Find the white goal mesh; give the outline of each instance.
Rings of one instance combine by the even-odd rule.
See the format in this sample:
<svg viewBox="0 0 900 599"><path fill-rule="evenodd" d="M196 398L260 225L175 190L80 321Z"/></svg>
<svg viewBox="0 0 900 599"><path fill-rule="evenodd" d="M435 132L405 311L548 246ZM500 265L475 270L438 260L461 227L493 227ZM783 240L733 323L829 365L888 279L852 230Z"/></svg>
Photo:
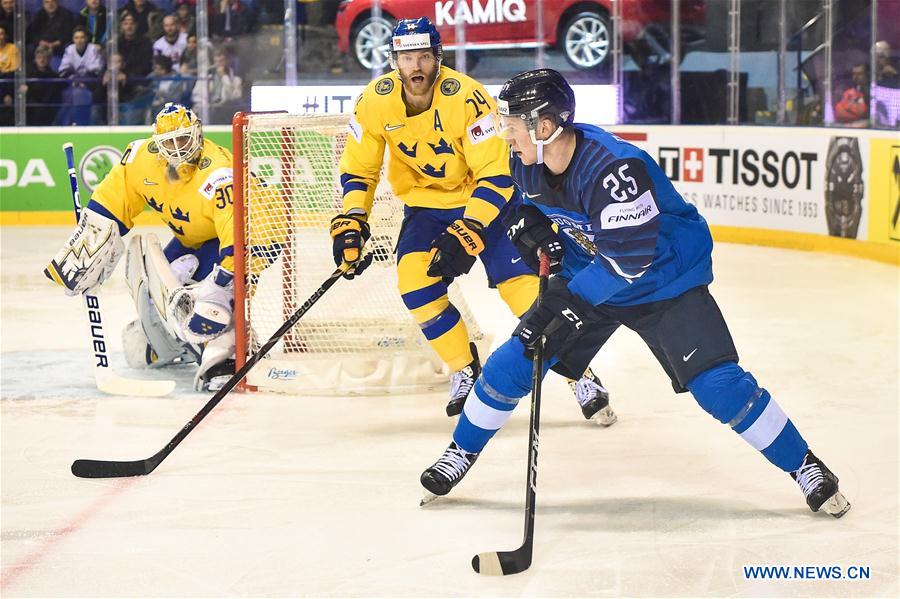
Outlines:
<svg viewBox="0 0 900 599"><path fill-rule="evenodd" d="M236 331L239 366L263 344L334 271L329 226L330 219L340 212L342 194L338 166L348 130L349 115L290 115L282 113L249 113L235 116L235 252L237 281L247 280L247 285L236 285ZM246 381L250 386L308 394L376 394L427 390L446 383L448 372L428 344L402 302L397 287L395 245L403 217L403 204L393 195L383 175L369 220L372 234L366 249L374 254L373 264L358 278L338 281L250 373ZM452 284L450 297L465 319L474 340L484 338L464 301Z"/></svg>

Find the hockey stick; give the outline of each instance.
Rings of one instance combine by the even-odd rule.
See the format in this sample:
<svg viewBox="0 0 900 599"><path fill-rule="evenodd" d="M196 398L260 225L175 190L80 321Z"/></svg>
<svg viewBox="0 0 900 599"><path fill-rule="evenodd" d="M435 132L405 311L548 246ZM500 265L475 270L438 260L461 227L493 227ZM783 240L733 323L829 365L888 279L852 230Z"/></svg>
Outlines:
<svg viewBox="0 0 900 599"><path fill-rule="evenodd" d="M523 544L517 549L510 551L485 552L474 556L471 563L475 572L485 575L497 576L515 574L527 570L532 562L534 535L534 524L536 501L537 459L538 455L541 391L543 372L543 340L539 340L534 351L533 364L530 423L526 480L525 526ZM549 274L549 255L540 254L539 289L537 300L539 306L547 286Z"/></svg>
<svg viewBox="0 0 900 599"><path fill-rule="evenodd" d="M157 397L168 395L174 390L176 383L172 380L129 379L116 374L111 367L103 327L103 320L100 304L99 295L84 292L83 299L88 317L88 327L96 362L94 368L96 386L100 391L114 395ZM80 199L75 164L73 143L64 143L63 148L66 158L70 188L76 222L80 221L82 207Z"/></svg>
<svg viewBox="0 0 900 599"><path fill-rule="evenodd" d="M150 474L185 438L209 413L225 396L233 390L255 364L266 355L285 333L299 321L302 317L350 267L345 263L335 270L321 286L303 304L269 339L224 385L203 407L159 452L147 459L132 461L77 460L72 464L71 471L75 476L85 478L106 478L140 476Z"/></svg>

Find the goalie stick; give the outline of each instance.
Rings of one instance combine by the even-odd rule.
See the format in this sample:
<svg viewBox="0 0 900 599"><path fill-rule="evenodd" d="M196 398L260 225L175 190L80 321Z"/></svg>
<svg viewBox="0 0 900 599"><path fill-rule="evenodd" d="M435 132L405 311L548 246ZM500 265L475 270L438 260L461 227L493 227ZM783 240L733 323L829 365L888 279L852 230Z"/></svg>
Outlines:
<svg viewBox="0 0 900 599"><path fill-rule="evenodd" d="M85 478L109 478L148 475L157 467L212 410L229 393L233 390L255 364L269 352L285 333L297 323L300 319L350 267L345 262L329 276L327 280L303 304L269 339L255 354L246 361L243 365L203 407L160 451L147 459L131 461L112 461L79 459L72 464L71 471L75 476Z"/></svg>
<svg viewBox="0 0 900 599"><path fill-rule="evenodd" d="M113 395L156 397L166 396L174 390L176 383L172 380L132 379L120 376L113 371L110 365L108 349L103 329L103 320L100 303L99 295L87 292L82 295L88 318L88 329L92 342L95 360L94 370L96 386L102 392ZM76 223L80 222L81 204L75 165L73 143L64 143L63 148L66 158L70 188Z"/></svg>
<svg viewBox="0 0 900 599"><path fill-rule="evenodd" d="M537 461L539 440L541 389L543 374L543 340L539 340L534 351L532 383L530 425L526 482L525 531L522 545L517 549L510 551L485 552L474 556L471 563L475 572L485 575L497 576L515 574L527 570L532 563L536 498ZM540 257L539 286L537 301L539 305L546 289L549 275L549 256L542 253Z"/></svg>

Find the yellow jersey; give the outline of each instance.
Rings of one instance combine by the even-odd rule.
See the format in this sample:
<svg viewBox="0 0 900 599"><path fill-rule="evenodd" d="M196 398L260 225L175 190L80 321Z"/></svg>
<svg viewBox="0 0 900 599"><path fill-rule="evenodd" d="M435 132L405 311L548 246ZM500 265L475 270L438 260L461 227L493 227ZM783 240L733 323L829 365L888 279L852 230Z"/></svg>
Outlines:
<svg viewBox="0 0 900 599"><path fill-rule="evenodd" d="M229 151L209 140L204 140L200 161L189 178L170 182L166 173L167 165L160 157L155 143L149 138L134 141L128 145L120 161L94 190L92 198L130 230L134 224L134 218L150 205L183 246L193 249L212 239L219 239L220 265L233 273L233 247L234 243L232 155Z"/></svg>
<svg viewBox="0 0 900 599"><path fill-rule="evenodd" d="M388 153L387 178L395 195L408 206L447 209L465 207L465 216L486 225L492 221L514 192L510 176L508 147L496 134L493 115L495 102L478 81L442 65L434 86L434 95L430 109L415 116L407 116L407 109L402 97L402 84L397 70L371 82L357 99L340 165L344 213L356 208L370 213L386 149Z"/></svg>

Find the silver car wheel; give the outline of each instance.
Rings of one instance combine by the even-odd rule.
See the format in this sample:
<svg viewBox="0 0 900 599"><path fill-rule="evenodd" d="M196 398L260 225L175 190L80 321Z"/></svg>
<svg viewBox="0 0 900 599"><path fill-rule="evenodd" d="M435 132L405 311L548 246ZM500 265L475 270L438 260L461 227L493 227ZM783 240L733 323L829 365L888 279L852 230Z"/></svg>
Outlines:
<svg viewBox="0 0 900 599"><path fill-rule="evenodd" d="M379 19L370 18L357 30L354 42L355 58L364 69L383 68L388 65L389 45L394 25L388 20L383 18Z"/></svg>
<svg viewBox="0 0 900 599"><path fill-rule="evenodd" d="M609 54L610 44L610 31L606 22L601 16L595 13L581 13L574 18L567 25L564 36L564 49L567 57L574 66L584 69L592 68L601 64Z"/></svg>

